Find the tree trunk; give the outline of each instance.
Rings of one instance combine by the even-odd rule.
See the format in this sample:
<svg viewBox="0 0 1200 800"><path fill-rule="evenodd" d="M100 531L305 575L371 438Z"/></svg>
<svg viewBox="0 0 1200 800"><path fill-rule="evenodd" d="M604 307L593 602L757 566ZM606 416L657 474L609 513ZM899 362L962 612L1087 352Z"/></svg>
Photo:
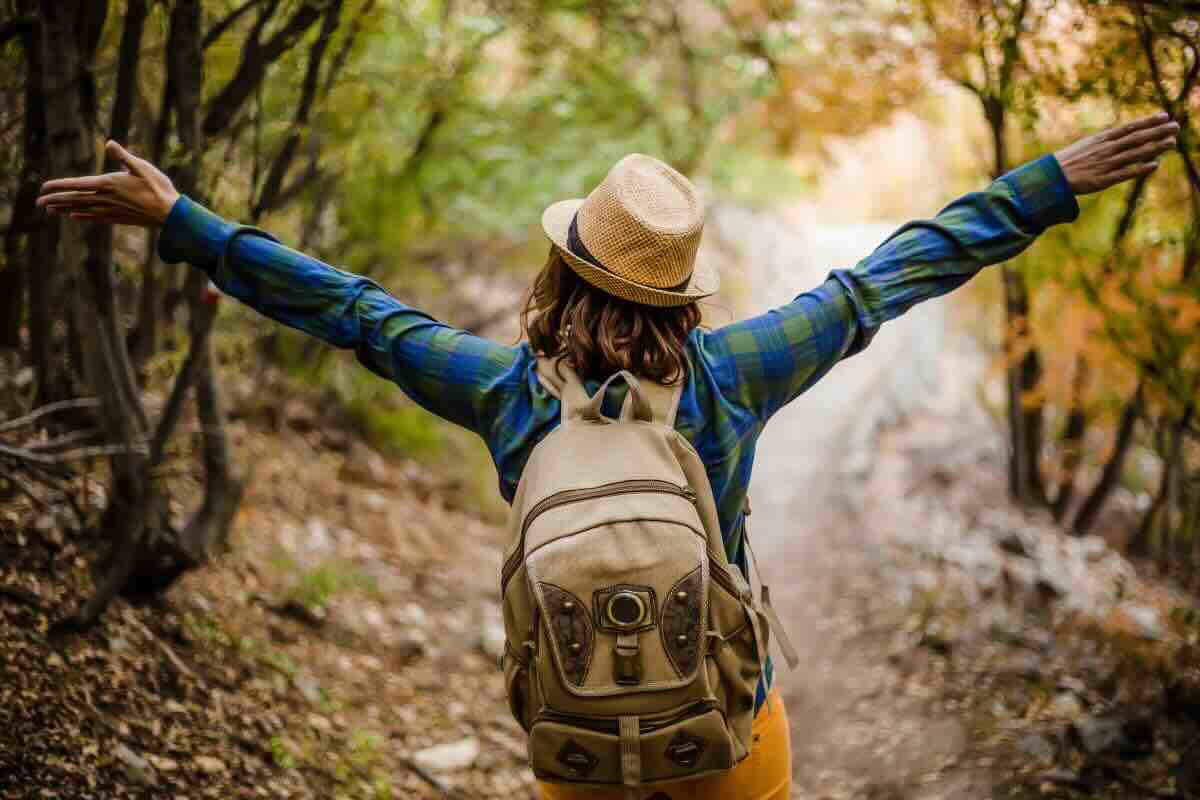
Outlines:
<svg viewBox="0 0 1200 800"><path fill-rule="evenodd" d="M243 493L244 483L233 462L225 433L223 407L215 375L209 334L215 320L217 305L204 302L202 295L208 281L205 273L193 270L182 284L191 317L190 329L196 361L194 380L205 471L205 493L201 506L182 533L181 545L193 559L202 560L224 542ZM178 187L182 194L199 194L199 166L202 151L200 109L203 73L199 66L203 59L200 2L196 0L178 0L172 23L178 26L177 50L170 57L177 59L175 69L177 129L184 156Z"/></svg>
<svg viewBox="0 0 1200 800"><path fill-rule="evenodd" d="M1006 363L1007 414L1009 425L1009 490L1013 500L1022 504L1046 503L1046 497L1038 463L1042 436L1042 403L1027 403L1026 396L1037 388L1041 375L1040 359L1036 348L1029 346L1024 353L1019 353L1021 339L1028 334L1027 320L1029 307L1028 292L1022 274L1007 263L1001 266L1005 298L1006 322L1004 340ZM993 177L998 178L1008 170L1008 158L1005 132L1007 109L999 97L984 95L981 100L993 143Z"/></svg>
<svg viewBox="0 0 1200 800"><path fill-rule="evenodd" d="M1090 369L1088 361L1081 355L1075 359L1075 372L1072 379L1072 405L1064 431L1063 442L1063 459L1062 468L1064 476L1060 483L1052 509L1054 521L1061 523L1073 499L1078 468L1082 460L1083 442L1087 425L1087 416L1084 409L1084 395L1086 390Z"/></svg>
<svg viewBox="0 0 1200 800"><path fill-rule="evenodd" d="M1141 416L1144 390L1144 380L1140 380L1133 395L1123 408L1112 453L1102 469L1101 477L1081 506L1071 525L1071 530L1078 535L1085 535L1090 531L1109 496L1118 484L1126 456L1131 445L1138 420Z"/></svg>
<svg viewBox="0 0 1200 800"><path fill-rule="evenodd" d="M62 224L57 272L73 277L68 306L78 342L82 371L92 393L99 397L100 428L109 442L127 448L111 458L113 478L103 522L104 531L113 542L112 566L94 594L75 617L57 625L56 630L91 625L124 584L130 562L137 557L148 514L155 504L147 494L144 465L146 456L135 448L144 446L147 424L119 328L112 276L111 229L104 225ZM81 175L95 173L96 163L94 147L97 119L92 61L107 11L106 3L64 4L44 0L42 21L46 34L43 43L53 42L55 57L45 61L49 137L50 175ZM114 127L128 127L128 119L115 121ZM137 36L140 41L140 21L134 20ZM125 80L133 80L133 70L125 71Z"/></svg>
<svg viewBox="0 0 1200 800"><path fill-rule="evenodd" d="M32 180L28 170L23 167L14 201L8 229L5 233L3 250L4 258L3 268L0 272L0 349L19 349L22 343L20 334L26 295L26 270L22 262L21 243L24 238L26 253L32 246L32 238L37 235L37 221L34 203L37 189L36 180Z"/></svg>
<svg viewBox="0 0 1200 800"><path fill-rule="evenodd" d="M21 245L24 238L28 251L30 234L34 228L36 218L34 202L37 190L37 174L31 171L29 161L23 161L16 183L9 223L4 233L3 252L4 261L0 268L0 349L18 350L21 345L21 327L26 297L26 270L21 257ZM19 40L25 57L25 92L34 81L35 66L29 55L31 43L37 35L35 18L20 16L0 24L0 47L15 38ZM28 127L31 114L27 108L18 108ZM23 156L27 158L30 154L24 151Z"/></svg>
<svg viewBox="0 0 1200 800"><path fill-rule="evenodd" d="M1082 459L1082 446L1087 427L1087 418L1083 408L1083 394L1089 370L1085 357L1081 354L1076 357L1072 396L1072 408L1066 425L1064 439L1064 476L1059 486L1053 509L1054 520L1061 523L1075 494L1078 469ZM1149 176L1138 177L1126 197L1124 209L1114 231L1110 257L1101 270L1101 278L1110 275L1125 239L1131 228Z"/></svg>
<svg viewBox="0 0 1200 800"><path fill-rule="evenodd" d="M1169 564L1171 523L1172 512L1177 496L1176 486L1178 473L1181 467L1184 432L1190 421L1191 411L1189 407L1181 419L1167 425L1167 429L1157 437L1163 468L1154 498L1133 538L1129 542L1126 549L1129 555L1143 557L1154 555Z"/></svg>
<svg viewBox="0 0 1200 800"><path fill-rule="evenodd" d="M43 0L40 4L40 55L46 130L46 175L84 175L96 172L94 141L96 129L95 85L91 74L91 62L107 11L107 2L74 4ZM80 268L86 268L87 250L84 226L53 221L46 224L51 241L45 253L49 260L32 266L40 275L33 281L39 319L31 319L31 327L40 322L47 326L38 335L47 337L35 347L35 357L42 359L34 366L39 372L39 403L63 399L75 393L68 356L73 346L87 359L86 347L95 346L97 342L67 341L71 330L65 317L68 309L82 310L80 292L90 292L93 286L80 278ZM76 335L86 329L78 315L73 315ZM80 365L86 375L89 365ZM95 381L101 376L89 375Z"/></svg>
<svg viewBox="0 0 1200 800"><path fill-rule="evenodd" d="M157 352L159 333L159 313L162 301L159 277L160 265L157 260L156 252L158 237L157 231L151 231L147 238L139 297L137 322L129 338L129 347L133 361L140 368L153 353ZM174 101L174 84L170 68L164 84L158 119L156 123L150 149L150 162L160 164L165 153ZM168 52L174 48L173 26L167 44Z"/></svg>
<svg viewBox="0 0 1200 800"><path fill-rule="evenodd" d="M28 298L28 324L31 351L30 356L36 379L35 406L69 396L63 326L54 322L61 307L63 278L60 270L44 269L55 253L58 223L42 214L29 232L25 254ZM23 168L28 183L35 185L49 173L49 138L47 114L47 66L43 57L47 41L53 40L35 0L25 0L21 9L35 16L35 23L22 37L27 67L24 97Z"/></svg>
<svg viewBox="0 0 1200 800"><path fill-rule="evenodd" d="M206 341L197 351L195 383L197 412L200 424L205 472L205 490L202 505L189 522L181 537L181 545L195 559L204 560L225 547L229 530L243 494L245 483L232 458L224 427L225 419L219 388L215 378L211 348L207 345L207 334L215 322L216 305L205 303L200 296L208 278L198 272L189 278L186 288L191 306L193 337L203 336Z"/></svg>

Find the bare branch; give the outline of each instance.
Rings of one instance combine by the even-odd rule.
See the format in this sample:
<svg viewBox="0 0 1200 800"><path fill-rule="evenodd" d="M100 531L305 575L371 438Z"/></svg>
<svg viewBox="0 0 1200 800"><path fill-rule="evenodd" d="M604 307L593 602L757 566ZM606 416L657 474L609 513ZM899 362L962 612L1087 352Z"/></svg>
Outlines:
<svg viewBox="0 0 1200 800"><path fill-rule="evenodd" d="M133 99L136 88L136 73L140 56L140 46L148 10L146 0L128 0L119 52L118 69L109 134L111 138L123 143L127 140L131 123ZM115 159L105 156L103 169L107 172L118 168Z"/></svg>
<svg viewBox="0 0 1200 800"><path fill-rule="evenodd" d="M265 181L251 210L252 219L258 220L264 211L277 205L276 200L286 175L292 164L300 144L302 133L307 125L311 109L317 96L322 64L331 41L338 25L344 0L332 0L323 18L320 32L310 48L308 62L300 96L289 133L273 160Z"/></svg>
<svg viewBox="0 0 1200 800"><path fill-rule="evenodd" d="M127 454L138 454L145 455L148 451L147 445L139 444L124 444L102 445L71 450L60 453L48 454L39 453L23 448L0 445L0 456L6 456L21 461L25 461L47 465L57 464L89 458L104 456Z"/></svg>
<svg viewBox="0 0 1200 800"><path fill-rule="evenodd" d="M983 92L981 88L967 78L959 78L954 81L962 87L971 92L978 98L982 99L983 95Z"/></svg>
<svg viewBox="0 0 1200 800"><path fill-rule="evenodd" d="M214 136L221 133L264 79L266 70L295 45L297 41L322 15L323 4L312 1L302 3L288 19L265 43L258 38L268 15L264 13L256 25L253 36L248 39L238 66L232 78L209 100L203 126L203 133L208 136ZM273 2L269 7L272 13L277 3Z"/></svg>
<svg viewBox="0 0 1200 800"><path fill-rule="evenodd" d="M1200 54L1193 45L1193 63L1186 76L1178 97L1170 97L1154 48L1155 35L1146 19L1144 0L1139 0L1135 5L1136 10L1138 39L1146 58L1155 90L1162 108L1174 116L1178 108L1183 108L1179 137L1179 145L1177 149L1182 161L1193 192L1200 192L1200 169L1193 160L1187 146L1191 127L1187 123L1186 102L1200 73Z"/></svg>
<svg viewBox="0 0 1200 800"><path fill-rule="evenodd" d="M37 505L43 509L48 511L53 510L53 504L42 497L36 490L36 485L25 479L21 474L8 472L4 467L3 463L0 463L0 474L27 497Z"/></svg>
<svg viewBox="0 0 1200 800"><path fill-rule="evenodd" d="M92 429L88 429L71 432L67 434L42 441L25 442L24 448L36 452L50 450L70 444L74 444L98 435L99 431Z"/></svg>
<svg viewBox="0 0 1200 800"><path fill-rule="evenodd" d="M375 0L366 0L351 24L338 51L335 55L326 73L324 83L321 89L321 97L327 96L338 76L344 68L354 44L363 27L364 20L374 8Z"/></svg>
<svg viewBox="0 0 1200 800"><path fill-rule="evenodd" d="M213 44L248 11L260 4L264 0L248 0L244 4L236 8L223 18L212 25L203 37L202 48L206 49Z"/></svg>
<svg viewBox="0 0 1200 800"><path fill-rule="evenodd" d="M50 403L33 410L27 414L4 422L0 422L0 432L12 430L30 424L43 416L60 411L79 408L94 408L99 406L99 399L92 397L71 399Z"/></svg>

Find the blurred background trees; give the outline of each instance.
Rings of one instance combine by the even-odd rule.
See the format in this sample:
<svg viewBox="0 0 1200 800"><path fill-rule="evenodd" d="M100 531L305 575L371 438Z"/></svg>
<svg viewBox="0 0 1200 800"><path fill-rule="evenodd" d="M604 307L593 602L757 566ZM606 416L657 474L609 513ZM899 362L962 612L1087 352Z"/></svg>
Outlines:
<svg viewBox="0 0 1200 800"><path fill-rule="evenodd" d="M1082 219L1003 269L999 297L984 283L975 295L989 313L1005 377L1004 423L1013 500L1048 512L1079 534L1093 531L1115 492L1130 498L1113 517L1134 548L1194 576L1200 511L1200 426L1194 406L1200 383L1200 179L1197 167L1200 26L1196 4L1182 1L1004 0L697 0L682 2L527 0L116 0L82 3L0 0L0 371L1 477L9 492L52 491L71 464L107 463L100 512L79 509L111 551L98 594L72 624L88 624L116 592L155 591L222 545L246 479L223 432L225 373L256 379L274 369L323 392L378 443L417 452L442 435L391 388L322 347L236 309L222 310L200 273L158 263L152 234L64 223L34 211L36 189L46 178L114 168L98 158L104 138L116 138L169 171L181 190L230 217L264 225L300 249L380 281L407 301L473 331L509 339L522 289L545 255L536 220L549 201L584 193L619 156L634 149L657 154L699 178L717 195L756 199L791 196L813 186L829 161L829 147L888 124L898 110L914 110L948 133L959 126L984 132L962 182L972 185L1117 119L1164 108L1183 124L1179 150L1148 180L1084 201ZM951 187L908 187L928 215ZM179 508L180 481L201 483L197 507ZM956 95L970 103L949 111Z"/></svg>

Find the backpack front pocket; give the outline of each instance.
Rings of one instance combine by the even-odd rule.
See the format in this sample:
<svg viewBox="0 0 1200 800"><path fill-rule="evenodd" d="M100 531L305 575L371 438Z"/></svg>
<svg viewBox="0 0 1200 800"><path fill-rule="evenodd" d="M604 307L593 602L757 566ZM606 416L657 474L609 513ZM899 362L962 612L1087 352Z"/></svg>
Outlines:
<svg viewBox="0 0 1200 800"><path fill-rule="evenodd" d="M532 711L531 672L528 664L518 659L506 640L501 662L510 712L524 731L529 732Z"/></svg>
<svg viewBox="0 0 1200 800"><path fill-rule="evenodd" d="M641 719L636 726L641 782L648 783L695 777L732 768L738 761L721 712L710 705L694 705L678 714ZM620 785L622 781L621 739L617 721L559 718L540 719L534 723L530 738L531 765L537 778L553 782Z"/></svg>
<svg viewBox="0 0 1200 800"><path fill-rule="evenodd" d="M767 647L767 626L750 603L742 599L749 596L749 590L738 577L714 567L709 620L709 644L707 658L710 665L710 681L728 715L730 730L748 752L757 688Z"/></svg>

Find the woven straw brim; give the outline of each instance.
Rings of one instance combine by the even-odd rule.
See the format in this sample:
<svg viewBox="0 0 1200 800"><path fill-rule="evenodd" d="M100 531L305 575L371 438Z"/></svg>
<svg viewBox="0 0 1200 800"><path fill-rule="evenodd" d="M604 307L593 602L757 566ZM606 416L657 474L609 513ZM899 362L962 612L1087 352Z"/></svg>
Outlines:
<svg viewBox="0 0 1200 800"><path fill-rule="evenodd" d="M589 283L608 293L629 301L645 305L663 307L682 306L714 294L719 287L719 277L712 268L696 263L688 284L683 290L673 291L645 285L622 277L571 253L567 243L569 227L576 212L584 201L580 198L558 202L547 208L543 215L542 222L545 233L562 254L566 263L581 277Z"/></svg>

